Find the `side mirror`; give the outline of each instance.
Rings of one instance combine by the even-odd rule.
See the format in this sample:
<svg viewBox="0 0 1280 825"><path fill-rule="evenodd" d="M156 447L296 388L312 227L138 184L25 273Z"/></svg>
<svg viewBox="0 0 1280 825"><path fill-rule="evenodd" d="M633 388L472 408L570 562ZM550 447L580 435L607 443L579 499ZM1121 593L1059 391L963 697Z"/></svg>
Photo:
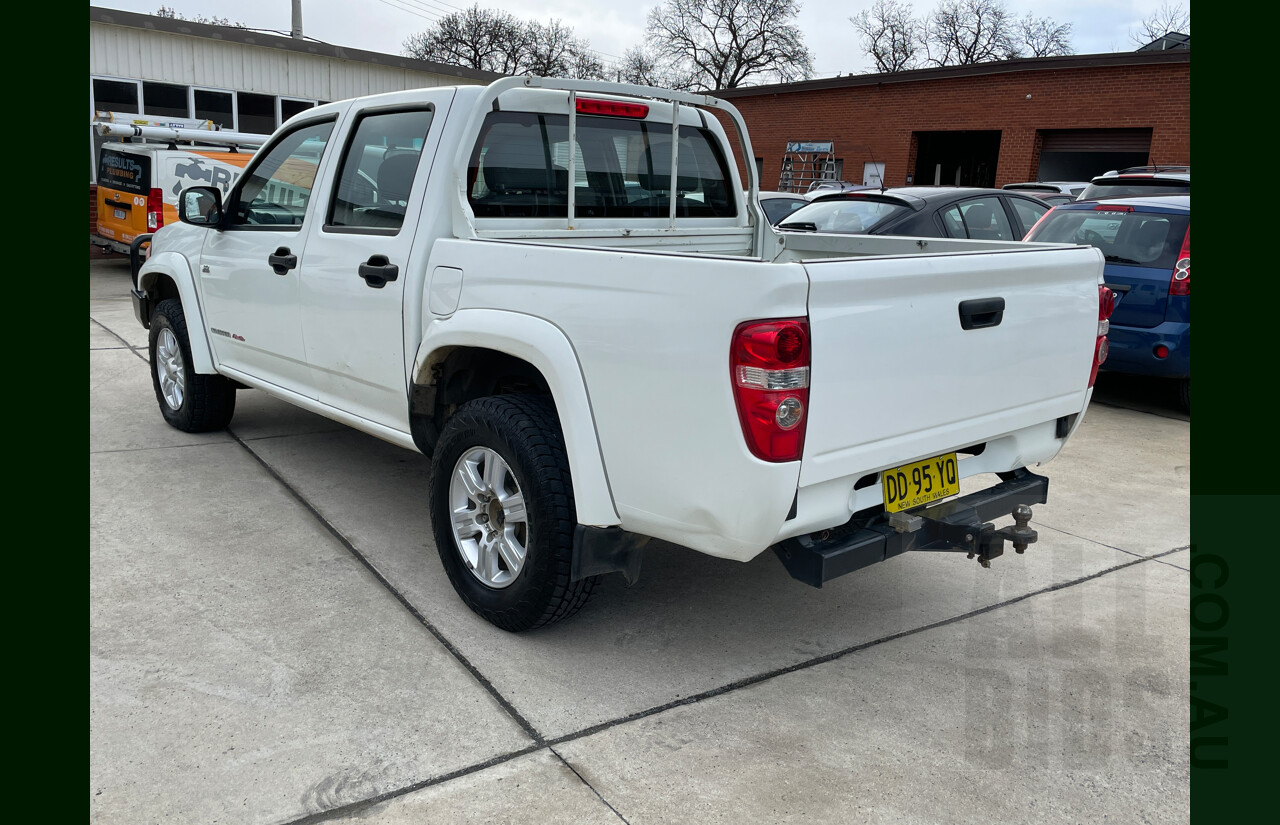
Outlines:
<svg viewBox="0 0 1280 825"><path fill-rule="evenodd" d="M184 189L180 192L178 207L179 218L182 222L203 227L217 226L222 223L223 211L221 191L214 187L197 186Z"/></svg>

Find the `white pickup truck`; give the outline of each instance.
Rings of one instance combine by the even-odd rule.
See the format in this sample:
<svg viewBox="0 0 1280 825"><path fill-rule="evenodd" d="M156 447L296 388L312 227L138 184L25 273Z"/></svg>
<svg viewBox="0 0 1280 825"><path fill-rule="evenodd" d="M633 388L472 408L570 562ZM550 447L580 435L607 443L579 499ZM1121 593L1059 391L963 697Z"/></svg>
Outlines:
<svg viewBox="0 0 1280 825"><path fill-rule="evenodd" d="M182 192L179 222L158 231L132 290L136 314L149 331L152 374L161 414L187 432L227 427L240 389L254 388L432 458L429 506L438 553L455 590L474 611L504 630L526 630L574 614L605 572L636 579L644 545L654 538L740 562L773 547L793 576L813 585L908 550L965 551L987 566L1009 540L1020 553L1033 540L1029 505L1047 500L1047 480L1026 468L1053 458L1079 423L1105 350L1110 301L1097 249L1062 245L776 232L760 210L749 138L738 111L716 98L627 85L520 77L482 87L428 88L331 103L293 117L272 136L228 194L203 186ZM960 497L959 480L987 472L1000 483ZM735 128L745 164L737 163L721 120Z"/></svg>

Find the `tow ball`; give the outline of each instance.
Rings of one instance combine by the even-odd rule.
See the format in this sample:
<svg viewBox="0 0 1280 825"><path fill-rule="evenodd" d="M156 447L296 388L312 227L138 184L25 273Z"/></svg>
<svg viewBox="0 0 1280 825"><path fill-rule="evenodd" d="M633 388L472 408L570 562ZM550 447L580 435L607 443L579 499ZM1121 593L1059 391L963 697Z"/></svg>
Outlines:
<svg viewBox="0 0 1280 825"><path fill-rule="evenodd" d="M984 539L979 545L977 550L968 552L967 558L972 559L976 557L983 568L991 568L991 559L1003 554L1003 543L1006 539L1011 542L1016 553L1023 554L1029 545L1036 542L1038 538L1038 532L1028 526L1033 514L1029 505L1019 503L1012 512L1015 524L996 531L991 524L983 524L979 536ZM973 538L972 534L966 534L966 540L971 542Z"/></svg>

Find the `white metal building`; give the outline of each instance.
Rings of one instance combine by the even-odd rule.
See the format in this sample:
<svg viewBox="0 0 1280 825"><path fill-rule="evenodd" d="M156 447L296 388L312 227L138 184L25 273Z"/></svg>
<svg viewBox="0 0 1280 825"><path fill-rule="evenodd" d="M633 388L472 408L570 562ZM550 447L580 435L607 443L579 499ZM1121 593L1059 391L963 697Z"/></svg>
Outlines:
<svg viewBox="0 0 1280 825"><path fill-rule="evenodd" d="M486 83L501 75L393 55L340 47L316 41L90 6L90 120L97 110L138 113L163 117L209 119L229 130L267 134L291 116L319 103L376 93L431 86ZM90 132L90 183L96 182L96 150L102 141Z"/></svg>

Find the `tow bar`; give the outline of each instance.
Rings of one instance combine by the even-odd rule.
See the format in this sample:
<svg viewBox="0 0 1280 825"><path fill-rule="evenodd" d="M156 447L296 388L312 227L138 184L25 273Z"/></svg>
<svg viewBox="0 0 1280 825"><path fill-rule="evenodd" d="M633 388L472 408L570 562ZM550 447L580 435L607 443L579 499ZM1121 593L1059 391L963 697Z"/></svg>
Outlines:
<svg viewBox="0 0 1280 825"><path fill-rule="evenodd" d="M1048 479L1024 469L998 474L1002 482L990 488L957 498L905 511L851 520L848 524L819 533L792 538L773 546L790 575L802 582L819 588L826 581L908 551L965 552L970 559L976 558L983 568L990 568L991 560L1003 555L1005 541L1009 541L1019 555L1038 539L1038 533L1028 525L1032 517L1031 505L1047 502ZM998 529L990 521L1010 514L1015 524Z"/></svg>

